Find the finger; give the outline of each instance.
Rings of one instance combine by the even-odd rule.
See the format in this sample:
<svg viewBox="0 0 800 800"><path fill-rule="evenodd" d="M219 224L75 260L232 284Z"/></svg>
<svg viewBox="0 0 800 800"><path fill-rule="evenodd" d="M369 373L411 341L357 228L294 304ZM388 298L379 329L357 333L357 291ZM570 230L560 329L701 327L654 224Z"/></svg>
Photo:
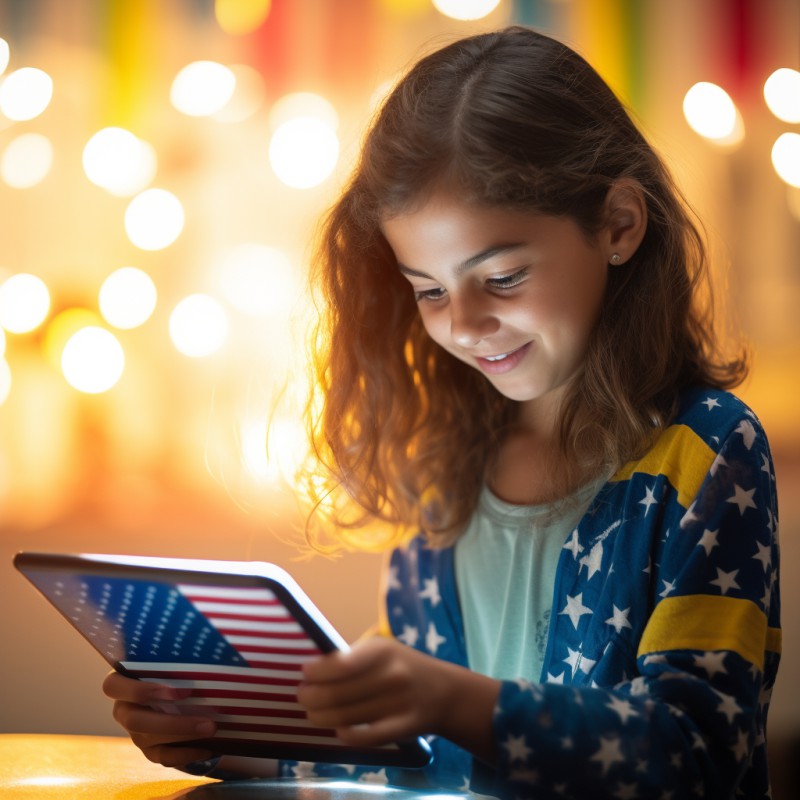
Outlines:
<svg viewBox="0 0 800 800"><path fill-rule="evenodd" d="M174 767L179 768L196 761L203 761L211 758L216 754L209 750L198 748L185 748L163 745L143 746L134 739L134 744L138 745L145 756L151 761L167 767Z"/></svg>
<svg viewBox="0 0 800 800"><path fill-rule="evenodd" d="M304 663L303 668L304 679L309 682L316 683L328 682L354 678L368 670L372 662L364 657L358 652L354 650L349 652L338 652L330 653Z"/></svg>
<svg viewBox="0 0 800 800"><path fill-rule="evenodd" d="M308 720L320 727L329 728L336 728L359 725L372 724L395 715L402 714L407 706L393 696L385 694L381 694L354 703L318 709L312 709L307 711Z"/></svg>
<svg viewBox="0 0 800 800"><path fill-rule="evenodd" d="M211 719L199 716L174 714L169 714L132 703L117 701L114 705L113 716L116 721L131 734L150 737L149 744L205 738L214 734L216 727Z"/></svg>
<svg viewBox="0 0 800 800"><path fill-rule="evenodd" d="M186 698L191 694L189 689L177 688L158 683L133 679L116 672L111 672L106 677L102 685L103 691L110 699L145 705L149 705L161 702L168 702Z"/></svg>
<svg viewBox="0 0 800 800"><path fill-rule="evenodd" d="M413 717L403 714L397 714L380 719L370 724L362 724L337 727L336 732L339 739L346 744L356 747L370 747L386 745L420 734L415 728Z"/></svg>

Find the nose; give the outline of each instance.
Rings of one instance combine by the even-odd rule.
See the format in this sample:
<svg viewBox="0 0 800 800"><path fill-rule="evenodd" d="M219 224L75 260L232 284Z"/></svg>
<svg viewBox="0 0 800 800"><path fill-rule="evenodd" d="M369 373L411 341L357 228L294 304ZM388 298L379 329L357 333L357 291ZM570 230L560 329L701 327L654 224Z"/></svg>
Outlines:
<svg viewBox="0 0 800 800"><path fill-rule="evenodd" d="M455 298L451 296L451 318L450 323L452 340L461 347L469 347L477 345L483 340L497 331L500 324L499 320L492 311L487 300L481 297L472 296Z"/></svg>

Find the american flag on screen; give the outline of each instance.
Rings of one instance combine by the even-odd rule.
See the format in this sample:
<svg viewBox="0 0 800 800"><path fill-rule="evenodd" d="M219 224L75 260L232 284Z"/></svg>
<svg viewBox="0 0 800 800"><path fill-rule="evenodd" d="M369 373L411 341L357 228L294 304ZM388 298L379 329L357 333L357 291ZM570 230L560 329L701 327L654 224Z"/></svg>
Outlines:
<svg viewBox="0 0 800 800"><path fill-rule="evenodd" d="M302 678L302 663L322 653L273 592L266 588L188 584L166 585L154 582L109 577L81 576L79 587L59 588L65 596L73 596L72 607L64 610L74 623L90 637L99 649L137 678L192 689L190 697L165 710L203 714L216 720L218 730L214 739L302 745L325 748L337 746L334 730L312 727L296 700L296 689Z"/></svg>

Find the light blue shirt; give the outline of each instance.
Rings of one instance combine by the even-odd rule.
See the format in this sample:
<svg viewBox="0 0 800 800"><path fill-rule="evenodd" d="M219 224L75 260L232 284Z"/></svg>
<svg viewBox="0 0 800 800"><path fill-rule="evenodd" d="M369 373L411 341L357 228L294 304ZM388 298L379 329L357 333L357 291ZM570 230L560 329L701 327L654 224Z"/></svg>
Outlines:
<svg viewBox="0 0 800 800"><path fill-rule="evenodd" d="M561 551L568 536L586 511L600 484L590 484L566 499L550 504L528 506L506 503L484 487L475 515L455 546L455 564L458 593L464 619L466 647L470 669L497 679L513 680L518 678L539 681L543 662L552 607L555 574Z"/></svg>

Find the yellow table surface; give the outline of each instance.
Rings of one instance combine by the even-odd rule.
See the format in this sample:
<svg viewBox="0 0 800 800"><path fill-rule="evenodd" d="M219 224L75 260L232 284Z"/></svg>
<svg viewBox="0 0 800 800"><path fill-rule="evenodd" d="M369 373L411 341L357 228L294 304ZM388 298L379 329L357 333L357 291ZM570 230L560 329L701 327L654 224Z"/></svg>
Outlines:
<svg viewBox="0 0 800 800"><path fill-rule="evenodd" d="M5 800L181 800L365 800L369 798L387 800L434 798L438 800L477 797L468 793L417 792L384 786L318 779L283 779L222 782L196 777L149 762L128 738L116 737L41 734L0 734L0 799Z"/></svg>

